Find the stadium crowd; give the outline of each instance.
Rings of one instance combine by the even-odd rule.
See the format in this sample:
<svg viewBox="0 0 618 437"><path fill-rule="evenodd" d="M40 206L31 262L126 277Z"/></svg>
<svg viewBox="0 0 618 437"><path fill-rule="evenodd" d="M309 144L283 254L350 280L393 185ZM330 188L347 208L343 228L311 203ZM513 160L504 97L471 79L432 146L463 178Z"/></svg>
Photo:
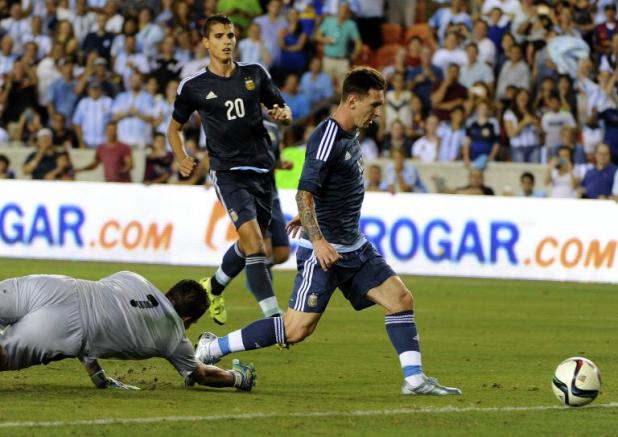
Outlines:
<svg viewBox="0 0 618 437"><path fill-rule="evenodd" d="M412 0L142 0L25 0L0 2L0 179L14 177L15 165L33 179L72 180L77 173L103 166L106 181L130 182L134 150L147 150L143 183L207 184L208 161L204 151L205 140L197 116L187 126L184 133L188 149L201 161L191 178L179 178L165 137L178 82L208 65L208 54L201 43L200 30L205 17L219 12L228 15L236 25L238 61L263 64L275 80L293 113L294 123L284 134L285 146L301 145L310 130L330 113L343 77L354 64L372 65L381 70L390 83L381 121L360 135L368 190L426 192L430 183L435 191L450 193L493 194L494 190L484 185L483 172L494 161L522 162L521 196L618 198L618 35L615 0L485 0L428 2ZM422 180L414 163L454 162L470 170L468 186L448 188L439 174L430 180ZM92 163L82 167L73 166L69 151L75 148L96 149ZM23 145L36 147L24 162L10 162L3 149ZM536 181L525 165L546 165L544 181Z"/></svg>

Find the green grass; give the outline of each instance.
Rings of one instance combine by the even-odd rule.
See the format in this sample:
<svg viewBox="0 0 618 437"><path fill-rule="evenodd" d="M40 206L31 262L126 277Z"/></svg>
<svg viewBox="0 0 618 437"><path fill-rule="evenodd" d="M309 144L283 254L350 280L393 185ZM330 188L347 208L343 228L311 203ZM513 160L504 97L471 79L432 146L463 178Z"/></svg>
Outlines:
<svg viewBox="0 0 618 437"><path fill-rule="evenodd" d="M0 374L0 435L150 435L154 434L197 435L467 435L616 435L618 408L597 408L512 411L426 412L363 416L322 416L290 417L290 413L337 412L408 409L558 406L549 386L554 367L567 356L584 355L595 361L602 371L605 387L593 406L618 401L617 364L618 303L616 286L561 283L445 278L404 277L404 281L414 291L425 371L447 384L462 387L464 395L457 398L416 398L399 396L401 376L397 357L386 337L382 312L376 307L357 313L336 293L314 336L285 352L270 348L235 356L254 362L260 375L254 393L209 389L183 389L181 378L167 362L157 359L146 361L101 361L109 374L143 389L136 393L94 390L77 360L68 360L21 371ZM164 266L15 260L0 259L0 279L33 273L61 273L94 280L117 270L132 270L144 275L163 290L182 277L198 278L205 274L204 269ZM264 413L264 418L135 424L79 425L48 428L24 427L2 429L2 422L37 421L71 421L104 418L137 418L167 416L217 416ZM222 335L259 317L259 311L240 277L226 293L229 313L227 327L218 327L205 318L188 332L193 340L201 331L210 330ZM288 298L293 278L292 272L275 272L275 286L281 303ZM230 359L223 359L222 367L230 366Z"/></svg>

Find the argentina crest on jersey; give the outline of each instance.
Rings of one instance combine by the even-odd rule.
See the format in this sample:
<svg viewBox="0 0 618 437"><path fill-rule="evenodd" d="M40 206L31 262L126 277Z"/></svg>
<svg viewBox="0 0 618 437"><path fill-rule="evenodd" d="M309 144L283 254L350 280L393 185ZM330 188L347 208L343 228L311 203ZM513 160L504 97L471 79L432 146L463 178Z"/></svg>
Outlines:
<svg viewBox="0 0 618 437"><path fill-rule="evenodd" d="M245 80L245 85L247 90L250 91L254 90L255 88L255 84L251 77L246 77Z"/></svg>

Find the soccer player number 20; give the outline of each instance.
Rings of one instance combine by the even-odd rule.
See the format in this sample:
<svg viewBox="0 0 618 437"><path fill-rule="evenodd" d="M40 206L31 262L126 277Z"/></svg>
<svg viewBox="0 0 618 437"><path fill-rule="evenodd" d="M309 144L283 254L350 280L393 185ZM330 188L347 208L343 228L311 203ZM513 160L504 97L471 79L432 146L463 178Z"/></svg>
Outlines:
<svg viewBox="0 0 618 437"><path fill-rule="evenodd" d="M245 116L244 101L240 98L233 100L229 100L225 101L225 105L228 109L227 110L227 116L228 120L233 120L237 118L241 118Z"/></svg>

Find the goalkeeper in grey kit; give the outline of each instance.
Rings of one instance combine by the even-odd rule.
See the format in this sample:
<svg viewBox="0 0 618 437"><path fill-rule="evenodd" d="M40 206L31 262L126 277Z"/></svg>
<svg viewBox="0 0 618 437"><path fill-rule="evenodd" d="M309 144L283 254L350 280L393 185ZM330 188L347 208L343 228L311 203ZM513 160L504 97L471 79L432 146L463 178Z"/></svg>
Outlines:
<svg viewBox="0 0 618 437"><path fill-rule="evenodd" d="M255 383L255 372L251 364L247 365L235 360L230 371L203 364L195 359L193 346L186 337L185 329L198 320L208 308L210 303L201 285L191 280L183 280L174 285L165 295L147 280L136 273L126 271L114 274L97 281L91 281L56 275L34 275L0 280L0 334L0 371L18 370L68 358L78 358L84 366L93 383L100 388L138 389L107 376L96 359L101 358L140 360L155 357L166 358L185 379L210 387L234 387L249 392Z"/></svg>

